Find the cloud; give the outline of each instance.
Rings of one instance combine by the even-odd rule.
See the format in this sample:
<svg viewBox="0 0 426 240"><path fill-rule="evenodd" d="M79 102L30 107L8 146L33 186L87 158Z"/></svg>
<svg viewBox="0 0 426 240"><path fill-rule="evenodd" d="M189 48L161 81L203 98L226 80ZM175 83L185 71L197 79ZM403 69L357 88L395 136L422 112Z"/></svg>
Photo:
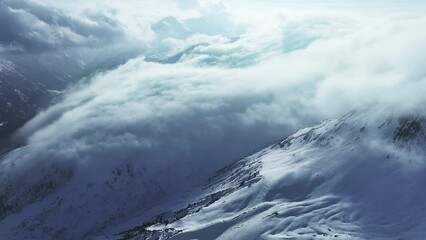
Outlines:
<svg viewBox="0 0 426 240"><path fill-rule="evenodd" d="M208 18L198 17L185 18L169 17L151 24L156 36L147 46L155 46L152 51L115 69L98 74L85 83L75 87L58 103L41 113L20 130L19 137L25 140L26 146L16 150L3 159L3 163L13 163L13 167L2 168L2 182L16 186L16 192L24 194L28 185L14 185L15 176L37 175L39 180L59 173L58 178L63 179L62 171L37 171L57 165L72 169L74 175L73 184L94 183L103 197L111 197L105 187L107 183L114 187L121 186L112 179L111 173L126 164L141 172L134 177L125 180L124 186L140 186L126 212L141 208L138 201L146 208L164 199L164 195L203 179L211 172L287 135L292 131L326 117L335 117L357 108L392 107L396 114L423 104L426 100L422 91L426 86L425 57L421 53L426 50L426 34L418 30L426 23L425 18L416 14L408 17L394 14L360 16L355 13L306 13L302 16L281 13L276 18L265 17L265 21L247 23L241 31L226 31L230 27L238 27L241 23L230 14L225 23L219 22L216 29L205 31L211 16L219 16L224 13L221 8L219 15L211 14ZM66 203L78 209L85 201L93 204L94 194L81 187L80 192L84 201ZM165 194L149 194L148 182ZM127 196L112 196L119 204L127 201ZM112 213L117 209L105 207L98 210ZM30 42L38 42L37 37Z"/></svg>
<svg viewBox="0 0 426 240"><path fill-rule="evenodd" d="M425 83L423 67L424 59L416 52L424 46L424 37L413 27L413 22L420 25L425 19L389 21L378 24L385 27L377 31L376 26L364 27L354 33L334 34L329 37L322 37L303 48L298 47L289 53L287 48L270 48L265 44L247 43L248 39L254 38L249 31L235 41L219 42L219 47L224 49L233 45L242 50L222 52L223 58L252 51L267 55L270 50L272 59L260 59L243 68L216 66L207 66L191 59L200 57L194 52L215 47L214 43L197 47L173 65L149 63L142 58L135 59L117 69L97 76L87 85L81 86L67 96L64 100L30 122L21 131L21 136L28 139L28 146L38 145L45 149L54 149L55 154L65 152L71 156L81 156L88 161L98 161L96 155L92 156L91 151L110 144L127 145L128 141L120 144L121 136L132 136L136 143L134 151L139 154L137 159L148 164L164 161L171 165L179 165L184 161L181 171L189 165L210 170L231 162L256 147L284 136L294 129L328 116L337 116L353 109L377 105L395 105L404 108L417 105L424 101L420 90ZM289 35L278 32L266 40L271 45L285 43ZM105 148L112 160L116 159L115 148ZM204 50L203 54L213 58L217 53ZM238 57L252 59L251 54ZM277 35L282 37L277 43ZM224 65L227 61L217 61Z"/></svg>
<svg viewBox="0 0 426 240"><path fill-rule="evenodd" d="M122 28L111 18L114 17L106 12L100 13L101 12L88 13L77 18L66 14L62 11L40 5L34 2L24 0L4 1L0 2L0 42L5 50L14 51L18 50L30 52L39 52L76 46L93 46L97 44L114 41L123 36Z"/></svg>

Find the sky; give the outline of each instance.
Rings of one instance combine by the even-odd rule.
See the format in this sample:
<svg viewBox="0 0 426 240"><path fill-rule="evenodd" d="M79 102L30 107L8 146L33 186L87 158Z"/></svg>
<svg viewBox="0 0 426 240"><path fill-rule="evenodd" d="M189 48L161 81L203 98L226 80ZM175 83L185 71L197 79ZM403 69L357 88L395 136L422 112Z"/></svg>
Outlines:
<svg viewBox="0 0 426 240"><path fill-rule="evenodd" d="M95 56L107 55L109 49L134 48L142 54L116 68L89 76L83 81L70 88L61 100L40 113L17 132L16 137L25 142L25 146L15 150L3 160L3 164L14 163L13 167L3 168L2 179L6 182L17 176L36 174L39 167L59 165L73 169L78 176L94 170L93 179L102 179L119 164L128 162L150 170L139 181L147 181L163 176L159 184L166 189L174 189L191 184L206 177L210 173L288 135L296 130L326 118L338 117L355 109L377 109L395 114L411 113L424 106L426 83L426 40L424 5L421 1L325 1L199 1L193 0L171 1L55 1L51 0L29 1L3 1L0 6L0 53L41 55L47 52L54 54L69 49L83 53L91 49L108 49Z"/></svg>

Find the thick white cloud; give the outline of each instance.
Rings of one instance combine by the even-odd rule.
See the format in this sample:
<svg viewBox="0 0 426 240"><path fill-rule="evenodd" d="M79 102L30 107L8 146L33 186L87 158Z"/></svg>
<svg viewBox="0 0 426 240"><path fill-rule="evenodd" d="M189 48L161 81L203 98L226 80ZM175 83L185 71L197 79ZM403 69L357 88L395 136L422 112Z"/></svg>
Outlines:
<svg viewBox="0 0 426 240"><path fill-rule="evenodd" d="M426 83L423 66L426 60L420 52L425 51L426 34L417 30L426 22L423 17L376 17L355 19L341 16L306 15L302 17L284 19L273 26L259 26L255 23L246 27L246 32L234 36L225 34L219 40L217 35L203 35L185 26L186 20L172 20L190 32L187 37L166 34L170 29L159 28L163 34L154 40L161 44L173 42L194 47L182 53L173 65L148 63L142 58L135 59L115 70L98 75L86 85L79 86L60 103L41 114L21 130L21 135L28 139L29 150L32 145L73 156L84 155L86 161L98 161L97 155L91 156L92 151L97 152L100 147L110 152L111 162L116 159L115 148L108 148L109 144L130 146L129 141L135 143L134 150L139 154L135 161L165 162L178 165L184 162L206 170L214 169L239 157L255 146L260 146L288 133L296 128L326 116L337 116L353 109L377 105L394 105L402 108L413 107L425 101L422 92ZM198 25L205 24L203 18L194 18Z"/></svg>

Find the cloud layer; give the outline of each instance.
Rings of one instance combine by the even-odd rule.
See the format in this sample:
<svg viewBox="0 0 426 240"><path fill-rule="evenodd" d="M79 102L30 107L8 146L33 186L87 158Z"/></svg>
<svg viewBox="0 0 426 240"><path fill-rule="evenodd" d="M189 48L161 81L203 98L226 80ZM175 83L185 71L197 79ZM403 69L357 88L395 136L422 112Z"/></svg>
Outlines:
<svg viewBox="0 0 426 240"><path fill-rule="evenodd" d="M62 49L74 46L89 46L115 40L123 35L122 29L111 16L111 13L91 12L82 15L78 18L65 14L61 11L43 6L36 3L24 0L19 0L15 1L0 1L0 44L2 50L28 52L39 52L51 50Z"/></svg>
<svg viewBox="0 0 426 240"><path fill-rule="evenodd" d="M110 152L106 160L114 161L118 158L130 158L136 161L149 162L160 168L179 165L182 178L194 174L183 167L189 165L208 171L224 165L259 147L287 134L297 128L327 116L337 116L353 109L378 105L398 107L402 109L412 108L424 102L422 91L426 84L424 67L425 57L417 53L425 50L426 35L417 31L426 21L423 17L391 16L386 18L354 18L339 16L308 15L292 19L279 16L271 26L245 25L245 32L219 35L191 29L188 23L206 27L204 18L194 18L190 20L180 20L170 17L153 24L152 29L156 33L155 44L174 44L173 49L184 49L172 65L146 62L144 57L133 60L119 68L96 76L88 84L80 86L69 94L63 101L37 117L21 130L21 136L28 139L29 150L38 149L45 153L44 149L50 149L58 159L86 159L85 161L99 161L98 150ZM116 148L105 147L110 146L135 146L127 152L133 157L116 155ZM176 50L164 51L162 57ZM47 155L40 159L53 159ZM38 155L29 153L30 158ZM374 23L366 24L373 19Z"/></svg>

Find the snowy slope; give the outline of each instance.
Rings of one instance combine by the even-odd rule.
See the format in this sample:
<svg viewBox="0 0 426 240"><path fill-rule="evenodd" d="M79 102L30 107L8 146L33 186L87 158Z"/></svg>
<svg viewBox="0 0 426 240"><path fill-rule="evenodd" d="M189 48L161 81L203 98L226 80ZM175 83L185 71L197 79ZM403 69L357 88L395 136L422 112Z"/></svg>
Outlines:
<svg viewBox="0 0 426 240"><path fill-rule="evenodd" d="M16 172L13 159L22 149L9 153L1 168L0 237L7 239L422 239L426 234L426 193L424 189L426 177L424 145L426 138L425 118L409 116L403 117L392 117L382 116L373 118L368 114L351 113L340 119L324 121L313 127L300 130L277 144L268 147L221 170L205 182L182 194L170 188L171 172L154 172L132 162L123 161L98 163L87 163L77 168L66 163L47 165L41 173L33 174L24 170Z"/></svg>
<svg viewBox="0 0 426 240"><path fill-rule="evenodd" d="M340 119L324 121L313 127L300 130L279 143L267 148L224 169L208 181L203 188L196 189L177 205L163 206L168 211L136 224L134 219L99 237L99 239L422 239L426 234L426 192L424 188L426 181L424 146L426 135L424 118L414 117L368 119L364 114L357 115L352 113Z"/></svg>

